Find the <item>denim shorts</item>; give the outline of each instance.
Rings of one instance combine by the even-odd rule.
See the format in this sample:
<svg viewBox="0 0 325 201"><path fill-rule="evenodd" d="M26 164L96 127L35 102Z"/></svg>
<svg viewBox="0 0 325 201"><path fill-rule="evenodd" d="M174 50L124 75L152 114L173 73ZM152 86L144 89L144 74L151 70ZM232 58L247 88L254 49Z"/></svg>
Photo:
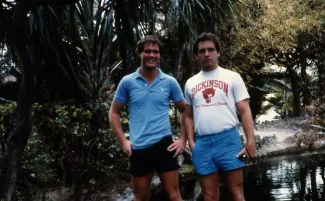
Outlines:
<svg viewBox="0 0 325 201"><path fill-rule="evenodd" d="M192 156L193 164L197 174L202 175L207 175L219 171L228 171L236 169L241 168L246 164L238 158L236 156L242 149L241 141L240 136L238 131L235 127L228 130L218 133L210 135L201 135L203 136L196 135L195 138L196 139L194 147L192 150Z"/></svg>

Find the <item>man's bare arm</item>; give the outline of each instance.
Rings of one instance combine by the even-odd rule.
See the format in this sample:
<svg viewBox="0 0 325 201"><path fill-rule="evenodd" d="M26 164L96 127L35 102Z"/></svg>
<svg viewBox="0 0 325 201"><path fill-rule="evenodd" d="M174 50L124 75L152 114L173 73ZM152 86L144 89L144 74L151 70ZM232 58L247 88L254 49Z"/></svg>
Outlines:
<svg viewBox="0 0 325 201"><path fill-rule="evenodd" d="M180 123L181 127L180 138L186 141L187 139L186 133L185 120L185 102L186 101L182 100L180 101L176 103L175 102L176 107L180 113Z"/></svg>
<svg viewBox="0 0 325 201"><path fill-rule="evenodd" d="M194 134L194 126L193 113L193 109L192 105L185 104L185 118L186 132L188 141L191 149L193 148L195 143Z"/></svg>
<svg viewBox="0 0 325 201"><path fill-rule="evenodd" d="M109 119L111 127L113 131L116 136L122 147L123 152L128 156L129 156L132 154L131 143L129 140L127 140L124 134L120 119L120 110L123 108L124 104L114 101L113 100L109 113Z"/></svg>
<svg viewBox="0 0 325 201"><path fill-rule="evenodd" d="M255 148L254 129L254 124L248 100L248 98L237 103L237 108L240 114L242 122L242 125L247 139L247 143L246 147L247 147L249 153L248 153L251 157L255 157Z"/></svg>
<svg viewBox="0 0 325 201"><path fill-rule="evenodd" d="M168 147L168 151L175 151L174 157L176 157L182 153L185 147L187 138L186 133L184 116L185 108L185 102L186 101L182 100L174 104L180 113L180 121L181 129L180 138L177 140L172 144Z"/></svg>

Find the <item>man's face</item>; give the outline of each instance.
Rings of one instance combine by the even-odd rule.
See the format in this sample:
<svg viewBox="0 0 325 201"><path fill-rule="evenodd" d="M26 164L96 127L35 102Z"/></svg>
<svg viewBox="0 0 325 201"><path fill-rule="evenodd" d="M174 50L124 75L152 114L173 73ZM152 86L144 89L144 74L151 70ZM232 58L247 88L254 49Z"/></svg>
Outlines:
<svg viewBox="0 0 325 201"><path fill-rule="evenodd" d="M143 50L140 55L141 61L141 66L145 68L154 68L158 66L159 65L160 57L160 52L159 45L154 43L145 43L144 46Z"/></svg>
<svg viewBox="0 0 325 201"><path fill-rule="evenodd" d="M202 41L198 43L198 58L199 62L201 65L202 70L207 71L214 70L216 67L217 69L218 59L221 53L217 52L214 42L212 41L206 40L208 41Z"/></svg>

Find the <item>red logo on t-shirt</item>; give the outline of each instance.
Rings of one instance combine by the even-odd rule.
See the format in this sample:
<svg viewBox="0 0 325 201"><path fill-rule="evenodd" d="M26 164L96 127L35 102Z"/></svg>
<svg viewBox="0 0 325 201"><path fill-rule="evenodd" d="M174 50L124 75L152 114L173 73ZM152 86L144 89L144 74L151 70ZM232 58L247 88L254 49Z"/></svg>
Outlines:
<svg viewBox="0 0 325 201"><path fill-rule="evenodd" d="M222 90L228 97L228 87L229 87L227 83L221 80L206 80L196 85L196 86L191 89L191 98L193 99L197 93L201 91L203 92L203 95L206 100L209 101L208 104L211 100L211 98L205 97L210 95L212 97L214 96L216 88ZM202 91L203 90L204 90L206 91Z"/></svg>
<svg viewBox="0 0 325 201"><path fill-rule="evenodd" d="M215 93L215 89L211 88L206 88L203 92L202 90L203 96L205 99L206 103L210 103L211 102L211 98L214 97Z"/></svg>

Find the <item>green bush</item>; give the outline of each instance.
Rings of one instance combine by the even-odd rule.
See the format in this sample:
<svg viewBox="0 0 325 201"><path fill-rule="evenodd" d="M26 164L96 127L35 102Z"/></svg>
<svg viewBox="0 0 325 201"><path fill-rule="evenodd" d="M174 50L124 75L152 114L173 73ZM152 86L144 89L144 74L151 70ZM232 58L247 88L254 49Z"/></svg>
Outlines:
<svg viewBox="0 0 325 201"><path fill-rule="evenodd" d="M76 105L70 101L55 104L51 103L41 104L35 103L33 106L33 132L29 140L24 153L21 175L21 184L20 189L25 189L29 191L34 187L41 187L59 182L72 187L74 191L74 197L79 196L84 188L93 188L101 184L111 177L116 176L119 171L122 172L128 168L128 161L124 156L116 139L109 126L108 119L108 110L111 103L99 100L93 103L84 105ZM0 105L0 117L1 141L2 149L4 149L6 141L15 128L16 106L15 104Z"/></svg>

